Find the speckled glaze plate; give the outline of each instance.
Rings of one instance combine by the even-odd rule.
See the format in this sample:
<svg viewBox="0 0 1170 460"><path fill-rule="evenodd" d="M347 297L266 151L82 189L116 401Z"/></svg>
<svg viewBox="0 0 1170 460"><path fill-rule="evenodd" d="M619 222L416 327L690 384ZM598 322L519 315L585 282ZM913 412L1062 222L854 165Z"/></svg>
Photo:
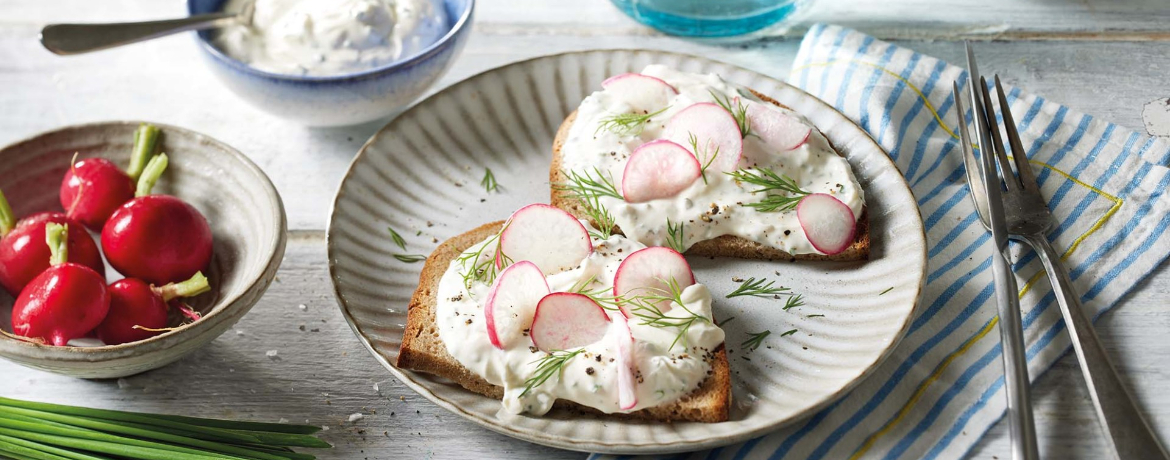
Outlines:
<svg viewBox="0 0 1170 460"><path fill-rule="evenodd" d="M553 55L507 65L462 81L417 104L374 135L356 156L336 196L328 232L329 266L338 301L355 334L392 374L432 402L494 431L536 443L573 450L618 453L666 453L716 447L760 435L809 416L842 396L875 369L902 337L917 304L924 281L926 246L921 217L908 185L885 153L864 131L827 104L783 82L738 67L698 57L655 51L606 50ZM549 200L548 170L555 131L564 118L609 75L637 71L654 62L691 72L714 73L773 97L811 119L849 160L866 193L873 247L870 261L850 263L800 263L690 258L698 280L712 288L716 319L738 318L726 326L734 386L731 421L716 424L682 423L669 424L596 418L554 412L542 417L524 416L505 422L496 417L500 402L467 391L445 380L393 367L406 321L408 303L423 264L400 262L394 253L428 254L440 242L485 222L503 219L520 206ZM783 311L783 300L723 296L737 285L732 278L767 277L806 296L806 306ZM773 332L762 347L749 352L739 346L750 334L766 329ZM501 186L490 194L479 183L489 167ZM405 252L394 245L385 228L394 227L408 242Z"/></svg>

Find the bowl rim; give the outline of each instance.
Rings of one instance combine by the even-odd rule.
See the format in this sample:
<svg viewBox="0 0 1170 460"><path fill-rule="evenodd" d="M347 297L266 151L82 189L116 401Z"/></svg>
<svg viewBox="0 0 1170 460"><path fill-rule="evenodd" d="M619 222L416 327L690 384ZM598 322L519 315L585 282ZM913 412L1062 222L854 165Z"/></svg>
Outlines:
<svg viewBox="0 0 1170 460"><path fill-rule="evenodd" d="M219 298L209 313L197 321L182 325L164 333L144 340L115 345L105 345L96 347L54 346L25 340L7 332L0 334L0 355L14 353L35 359L48 359L68 361L81 357L87 358L75 361L91 361L103 354L115 354L165 341L175 340L175 345L191 337L179 339L180 335L194 336L207 333L217 323L225 319L226 311L243 307L245 313L254 303L244 306L238 301L261 283L270 284L272 279L265 279L268 273L274 274L282 261L287 237L287 218L282 198L269 178L251 159L235 148L211 136L192 130L168 124L137 120L110 120L69 125L41 132L0 147L0 153L48 136L77 130L123 127L133 128L143 123L148 123L158 127L163 132L175 132L209 141L240 162L260 183L267 195L277 204L271 211L273 220L278 223L273 234L262 249L268 253L268 259L263 268L254 275L244 280L246 287L234 295ZM105 359L117 359L125 357L120 355Z"/></svg>
<svg viewBox="0 0 1170 460"><path fill-rule="evenodd" d="M476 4L476 0L465 0L467 5L458 19L443 36L427 47L411 56L364 70L334 75L297 75L271 72L257 69L225 53L217 47L204 35L204 31L196 32L195 36L200 48L218 62L223 64L234 70L251 75L281 82L302 83L333 83L362 80L378 76L380 74L413 67L431 58L453 43L455 39L470 23ZM188 15L195 15L193 0L185 0ZM448 0L439 0L446 4Z"/></svg>

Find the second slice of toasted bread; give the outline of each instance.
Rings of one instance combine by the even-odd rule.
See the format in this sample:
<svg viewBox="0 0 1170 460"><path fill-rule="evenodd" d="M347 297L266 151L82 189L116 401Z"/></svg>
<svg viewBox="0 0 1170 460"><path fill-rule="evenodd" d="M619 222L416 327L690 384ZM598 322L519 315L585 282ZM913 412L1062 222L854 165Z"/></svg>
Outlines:
<svg viewBox="0 0 1170 460"><path fill-rule="evenodd" d="M449 379L469 390L496 399L503 398L503 388L492 384L470 371L449 354L439 335L436 319L438 288L440 280L452 262L466 249L498 232L503 225L503 221L486 224L445 241L427 258L416 290L409 305L408 320L396 363L396 367L434 374ZM721 346L714 354L710 375L692 394L672 403L648 408L627 414L613 414L608 416L668 422L676 421L719 422L728 420L731 397L730 371L725 349ZM558 400L553 408L601 415L600 411L565 400Z"/></svg>
<svg viewBox="0 0 1170 460"><path fill-rule="evenodd" d="M747 239L731 235L725 235L694 243L685 253L689 255L772 260L820 260L851 261L868 259L871 245L868 221L867 208L863 208L861 215L858 221L853 243L843 252L832 255L810 253L794 255L782 250ZM550 169L550 184L565 183L567 179L563 173L563 164L562 149L576 117L575 110L560 125L553 144L553 157ZM569 197L567 192L559 191L554 187L551 193L551 204L581 219L590 220L580 201ZM753 90L753 94L763 101L788 109L781 103ZM615 228L615 233L621 233L620 228Z"/></svg>

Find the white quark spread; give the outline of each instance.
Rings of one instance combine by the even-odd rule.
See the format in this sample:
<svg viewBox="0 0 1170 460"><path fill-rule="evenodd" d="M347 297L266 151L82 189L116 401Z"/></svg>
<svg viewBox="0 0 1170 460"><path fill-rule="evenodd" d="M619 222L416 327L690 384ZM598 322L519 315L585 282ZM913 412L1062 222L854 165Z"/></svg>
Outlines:
<svg viewBox="0 0 1170 460"><path fill-rule="evenodd" d="M633 204L613 197L601 197L601 202L612 214L617 224L627 236L647 245L664 246L667 241L667 220L684 223L684 246L723 235L734 235L795 254L820 253L809 241L802 230L795 210L780 212L762 212L742 204L760 201L764 194L751 192L757 188L750 184L739 184L729 175L717 172L706 172L707 182L697 180L675 196ZM696 103L715 101L712 92L728 99L740 97L745 105L756 104L799 117L805 124L813 125L796 113L759 100L746 89L725 81L718 76L685 73L659 65L650 65L640 73L663 80L678 90L662 113L650 119L641 133L621 135L598 128L606 117L634 112L629 103L610 91L600 90L587 97L577 110L576 119L562 148L563 168L582 173L598 168L601 172L611 174L620 192L624 167L631 153L642 144L661 137L668 120L677 113ZM804 190L814 193L828 193L852 209L855 220L859 218L864 206L863 192L846 159L834 152L826 138L814 128L806 143L793 150L784 150L765 144L759 136L749 135L743 140L743 154L738 168L765 167L791 178Z"/></svg>
<svg viewBox="0 0 1170 460"><path fill-rule="evenodd" d="M255 0L255 12L251 26L237 26L224 29L215 39L216 45L228 55L260 70L276 73L325 76L367 70L414 54L434 43L447 31L445 10L434 0ZM230 0L224 11L240 11L244 5L253 0Z"/></svg>
<svg viewBox="0 0 1170 460"><path fill-rule="evenodd" d="M569 360L560 373L521 397L527 380L535 373L538 360L548 355L532 346L531 340L516 340L508 349L497 349L490 343L483 312L490 285L475 280L469 290L464 286L463 267L458 260L452 262L439 283L436 315L440 338L451 355L464 366L489 382L504 388L503 409L509 414L531 413L539 416L550 410L557 399L565 399L609 413L634 411L672 402L695 391L710 374L712 354L724 341L724 332L711 322L711 296L705 285L695 284L684 289L681 297L687 309L709 320L694 322L682 339L674 343L679 331L677 327L656 327L643 324L636 318L628 322L634 341L633 353L635 366L637 405L626 411L620 410L618 395L618 327L611 326L602 340L584 347L586 351ZM574 285L596 277L588 289L611 288L617 267L627 255L646 246L616 235L604 240L593 239L594 251L574 269L546 276L551 292L568 292ZM467 250L465 254L473 253L484 244L496 244L490 238ZM680 307L665 312L671 316L688 317ZM615 311L607 311L611 318L622 313Z"/></svg>

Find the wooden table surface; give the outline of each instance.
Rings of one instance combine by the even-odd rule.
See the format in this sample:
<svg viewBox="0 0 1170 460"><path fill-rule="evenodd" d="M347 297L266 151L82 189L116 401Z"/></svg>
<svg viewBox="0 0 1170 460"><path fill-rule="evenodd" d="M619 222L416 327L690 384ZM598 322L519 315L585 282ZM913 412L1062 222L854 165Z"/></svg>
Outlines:
<svg viewBox="0 0 1170 460"><path fill-rule="evenodd" d="M582 454L532 445L486 431L434 405L404 387L367 354L343 320L332 295L326 265L324 230L332 197L352 156L385 121L345 128L309 130L248 107L222 87L205 68L189 34L79 57L60 58L41 49L35 38L44 23L143 20L184 14L183 2L176 0L0 0L0 145L64 125L100 120L141 119L178 125L206 133L242 150L266 171L282 194L288 211L290 240L277 281L246 318L207 348L169 367L118 381L82 381L30 370L0 360L0 396L113 408L274 421L282 419L326 426L322 437L337 446L323 458L583 458ZM723 45L666 37L630 21L604 0L480 0L471 42L437 89L492 67L533 56L593 48L655 48L703 55L781 77L786 76L806 25L818 21L847 25L952 62L959 62L962 38L977 40L981 69L998 72L1007 82L1111 122L1160 135L1170 135L1165 102L1170 95L1170 4L1163 0L1096 2L1089 0L819 0L801 23L759 41ZM1162 438L1170 441L1170 286L1170 272L1163 267L1097 324L1098 332ZM1038 431L1045 458L1107 458L1074 356L1069 355L1039 379L1034 390ZM1001 422L976 446L971 458L1010 458L1005 425ZM348 423L355 412L365 417Z"/></svg>

